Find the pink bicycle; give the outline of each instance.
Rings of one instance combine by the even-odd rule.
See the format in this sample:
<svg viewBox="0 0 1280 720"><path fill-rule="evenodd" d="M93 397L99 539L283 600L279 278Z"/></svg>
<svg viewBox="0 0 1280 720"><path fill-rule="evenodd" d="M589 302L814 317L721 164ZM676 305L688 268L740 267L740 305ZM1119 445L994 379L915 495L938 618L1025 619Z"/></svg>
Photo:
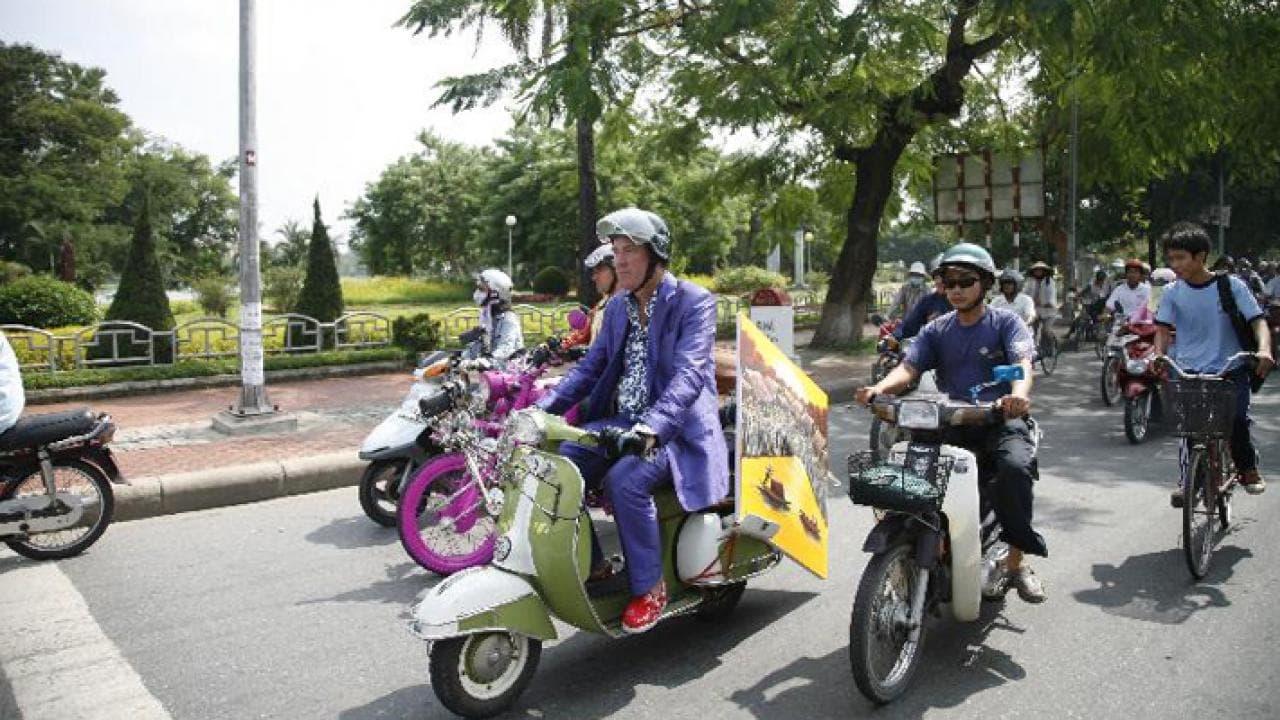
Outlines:
<svg viewBox="0 0 1280 720"><path fill-rule="evenodd" d="M574 356L580 348L566 348L553 338L526 357L510 363L506 371L482 369L469 375L464 368L447 385L448 391L423 400L423 415L437 417L435 439L447 451L426 463L402 490L397 512L397 525L402 545L412 559L426 569L444 576L491 561L494 549L497 509L488 507L486 491L497 486L497 470L503 454L496 445L503 421L511 412L530 406L550 390L543 377L550 367ZM567 421L577 424L577 408L566 414Z"/></svg>

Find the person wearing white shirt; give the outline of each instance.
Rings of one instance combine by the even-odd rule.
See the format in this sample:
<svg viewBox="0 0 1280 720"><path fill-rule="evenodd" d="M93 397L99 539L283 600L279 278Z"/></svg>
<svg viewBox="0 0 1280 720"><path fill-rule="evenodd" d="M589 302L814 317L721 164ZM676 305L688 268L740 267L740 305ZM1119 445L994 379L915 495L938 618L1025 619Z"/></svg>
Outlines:
<svg viewBox="0 0 1280 720"><path fill-rule="evenodd" d="M998 292L989 302L989 307L1007 309L1018 315L1028 327L1032 327L1037 316L1033 301L1029 296L1020 292L1020 287L1023 281L1021 273L1014 269L1006 269L998 276Z"/></svg>
<svg viewBox="0 0 1280 720"><path fill-rule="evenodd" d="M21 380L19 362L4 333L0 330L0 434L4 433L16 423L24 409L25 397Z"/></svg>
<svg viewBox="0 0 1280 720"><path fill-rule="evenodd" d="M1130 259L1125 264L1125 282L1116 287L1108 298L1106 304L1107 308L1114 311L1119 308L1117 315L1123 315L1126 319L1133 313L1142 308L1147 308L1151 293L1151 286L1145 281L1146 265L1139 259Z"/></svg>

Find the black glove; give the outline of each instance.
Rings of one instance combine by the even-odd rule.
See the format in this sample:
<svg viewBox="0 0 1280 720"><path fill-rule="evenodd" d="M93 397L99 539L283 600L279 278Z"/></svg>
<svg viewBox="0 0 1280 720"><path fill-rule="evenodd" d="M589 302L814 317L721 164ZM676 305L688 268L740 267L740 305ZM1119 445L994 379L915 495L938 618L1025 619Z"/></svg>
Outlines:
<svg viewBox="0 0 1280 720"><path fill-rule="evenodd" d="M648 439L644 436L631 431L625 431L619 428L607 427L599 431L600 443L608 459L617 459L627 455L642 455L647 447Z"/></svg>
<svg viewBox="0 0 1280 720"><path fill-rule="evenodd" d="M459 339L463 344L468 345L483 338L484 331L481 327L476 327L459 335Z"/></svg>

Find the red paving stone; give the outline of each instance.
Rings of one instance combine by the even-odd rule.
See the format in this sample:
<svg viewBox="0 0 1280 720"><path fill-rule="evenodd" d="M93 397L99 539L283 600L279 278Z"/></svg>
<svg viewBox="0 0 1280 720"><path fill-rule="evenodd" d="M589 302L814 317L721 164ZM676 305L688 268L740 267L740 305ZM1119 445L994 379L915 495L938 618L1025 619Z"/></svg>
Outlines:
<svg viewBox="0 0 1280 720"><path fill-rule="evenodd" d="M116 457L122 471L128 478L163 475L292 458L318 455L349 450L354 458L362 440L372 426L367 427L347 427L319 433L300 433L262 437L238 437L219 442L117 452Z"/></svg>
<svg viewBox="0 0 1280 720"><path fill-rule="evenodd" d="M120 428L195 422L211 418L218 412L237 401L239 387L221 387L62 403L33 405L29 411L35 413L50 413L87 405L99 412L109 412ZM389 408L397 404L404 396L412 376L407 372L275 383L267 386L271 401L285 411L295 411L343 407L352 403L371 404L386 402Z"/></svg>

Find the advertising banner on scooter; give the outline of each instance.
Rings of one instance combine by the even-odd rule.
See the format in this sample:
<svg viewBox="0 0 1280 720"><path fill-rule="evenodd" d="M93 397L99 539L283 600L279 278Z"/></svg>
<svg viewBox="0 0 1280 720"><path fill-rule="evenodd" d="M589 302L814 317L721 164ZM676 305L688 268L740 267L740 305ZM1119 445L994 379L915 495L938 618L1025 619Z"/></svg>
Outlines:
<svg viewBox="0 0 1280 720"><path fill-rule="evenodd" d="M826 501L830 485L828 431L828 396L759 329L746 314L739 313L737 337L736 518L743 532L763 539L819 577L828 576L828 523Z"/></svg>

